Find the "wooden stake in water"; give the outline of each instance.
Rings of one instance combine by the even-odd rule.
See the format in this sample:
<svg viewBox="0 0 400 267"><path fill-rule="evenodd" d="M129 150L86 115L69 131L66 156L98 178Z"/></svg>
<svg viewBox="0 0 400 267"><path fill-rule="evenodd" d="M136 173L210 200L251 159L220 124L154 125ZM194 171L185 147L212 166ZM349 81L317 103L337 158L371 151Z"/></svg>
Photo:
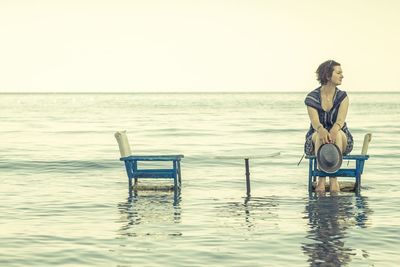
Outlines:
<svg viewBox="0 0 400 267"><path fill-rule="evenodd" d="M247 192L247 196L250 196L250 180L249 163L249 159L247 158L245 158L245 164L246 174L245 172L246 176L246 184Z"/></svg>

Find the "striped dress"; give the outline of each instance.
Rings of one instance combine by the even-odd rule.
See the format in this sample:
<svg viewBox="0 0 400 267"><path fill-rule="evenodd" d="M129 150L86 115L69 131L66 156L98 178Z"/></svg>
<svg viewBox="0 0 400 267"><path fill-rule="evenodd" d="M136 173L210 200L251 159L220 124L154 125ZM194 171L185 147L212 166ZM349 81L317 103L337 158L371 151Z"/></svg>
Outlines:
<svg viewBox="0 0 400 267"><path fill-rule="evenodd" d="M319 87L312 91L306 96L305 101L306 105L314 108L318 111L319 119L320 123L329 131L333 126L336 121L340 105L347 95L347 93L337 88L335 90L335 94L333 98L333 104L332 108L328 111L324 111L321 105L321 87ZM306 139L304 147L304 151L306 155L315 155L314 146L312 140L312 136L315 131L310 123L310 127L306 135ZM345 150L343 154L345 155L351 152L353 148L353 138L345 122L341 130L347 135L347 145Z"/></svg>

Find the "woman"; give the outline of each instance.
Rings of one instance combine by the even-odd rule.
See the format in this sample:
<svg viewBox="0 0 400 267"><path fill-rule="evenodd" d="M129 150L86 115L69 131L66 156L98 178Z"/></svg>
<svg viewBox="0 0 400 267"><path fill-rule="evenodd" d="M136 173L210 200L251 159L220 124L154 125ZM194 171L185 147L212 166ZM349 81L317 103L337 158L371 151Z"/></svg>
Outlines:
<svg viewBox="0 0 400 267"><path fill-rule="evenodd" d="M311 124L309 130L306 135L305 150L306 155L316 155L319 148L322 144L331 143L337 144L343 155L349 154L353 147L353 138L347 127L345 122L349 104L349 100L345 91L338 89L337 86L341 84L343 77L343 73L340 64L333 60L329 60L322 63L318 68L316 72L318 81L322 85L309 93L305 100ZM336 177L330 177L330 192L339 192L340 188ZM315 192L325 192L325 187L326 177L319 177Z"/></svg>

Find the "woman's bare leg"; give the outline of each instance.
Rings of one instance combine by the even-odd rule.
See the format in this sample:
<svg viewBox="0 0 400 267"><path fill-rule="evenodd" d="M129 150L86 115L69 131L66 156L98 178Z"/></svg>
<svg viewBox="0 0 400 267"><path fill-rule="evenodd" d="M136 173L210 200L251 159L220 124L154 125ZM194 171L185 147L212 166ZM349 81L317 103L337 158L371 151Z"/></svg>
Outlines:
<svg viewBox="0 0 400 267"><path fill-rule="evenodd" d="M318 181L316 187L315 186L315 191L318 193L324 193L325 191L326 177L318 177ZM312 137L312 138L314 145L315 155L317 155L317 152L319 148L322 144L319 139L317 133L314 133Z"/></svg>
<svg viewBox="0 0 400 267"><path fill-rule="evenodd" d="M347 137L343 131L339 131L338 135L337 135L335 143L339 148L342 154L346 147L347 143ZM337 177L330 177L329 181L330 187L330 191L331 193L335 193L340 192L340 186L337 180Z"/></svg>

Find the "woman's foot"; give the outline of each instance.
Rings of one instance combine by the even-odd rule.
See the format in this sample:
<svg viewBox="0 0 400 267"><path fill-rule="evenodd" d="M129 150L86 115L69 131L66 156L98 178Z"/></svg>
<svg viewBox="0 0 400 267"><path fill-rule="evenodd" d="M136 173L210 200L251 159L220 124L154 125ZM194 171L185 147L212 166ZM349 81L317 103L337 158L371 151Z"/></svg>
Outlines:
<svg viewBox="0 0 400 267"><path fill-rule="evenodd" d="M330 192L332 193L336 193L340 192L340 186L338 182L336 177L330 177L330 182L329 180L330 186Z"/></svg>
<svg viewBox="0 0 400 267"><path fill-rule="evenodd" d="M315 192L320 193L325 193L325 188L326 178L324 177L319 177L317 185L315 189Z"/></svg>

